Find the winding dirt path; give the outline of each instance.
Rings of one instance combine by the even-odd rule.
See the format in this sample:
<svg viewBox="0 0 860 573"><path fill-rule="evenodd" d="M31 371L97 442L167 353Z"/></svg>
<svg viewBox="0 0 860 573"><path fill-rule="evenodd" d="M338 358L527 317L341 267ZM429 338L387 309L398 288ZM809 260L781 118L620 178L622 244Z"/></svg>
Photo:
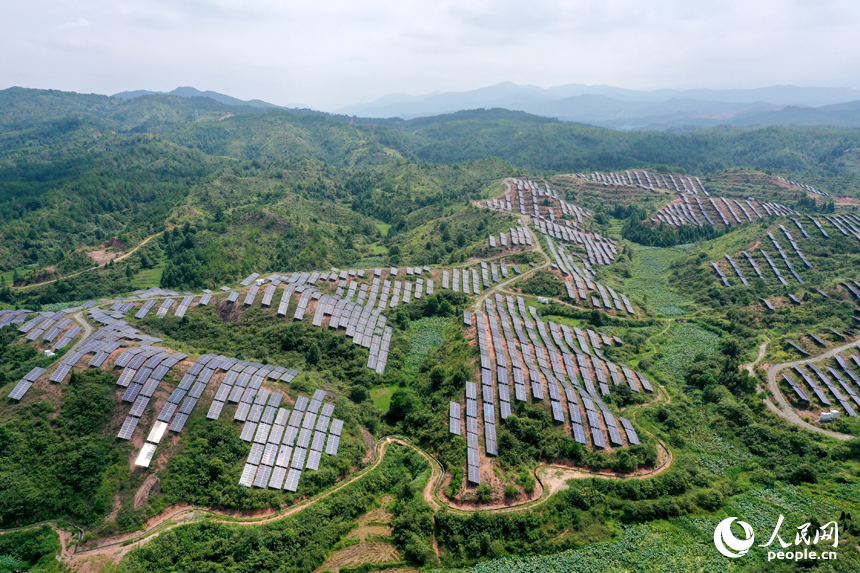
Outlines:
<svg viewBox="0 0 860 573"><path fill-rule="evenodd" d="M756 360L752 362L741 365L740 368L742 370L746 370L750 376L755 376L754 369L757 364L763 359L766 353L767 346L769 341L765 341L759 346L758 353Z"/></svg>
<svg viewBox="0 0 860 573"><path fill-rule="evenodd" d="M20 290L26 290L53 283L63 279L63 280L77 276L85 273L104 268L111 261L70 274L66 275L50 280L28 285L17 287L14 286L10 288ZM163 230L146 238L134 248L112 260L114 263L122 261L133 254L152 239L162 234Z"/></svg>
<svg viewBox="0 0 860 573"><path fill-rule="evenodd" d="M83 310L71 315L71 318L83 328L82 336L80 334L78 340L67 353L70 354L78 349L93 333L93 328L87 321L83 314Z"/></svg>
<svg viewBox="0 0 860 573"><path fill-rule="evenodd" d="M764 398L767 408L793 425L843 441L855 439L855 436L824 429L810 424L801 418L787 400L779 388L777 376L780 371L797 366L823 361L834 356L847 349L859 347L857 340L835 347L818 356L785 363L771 365L767 371L767 386L778 404L774 405L769 398ZM759 360L763 357L761 347ZM751 365L743 365L746 367Z"/></svg>
<svg viewBox="0 0 860 573"><path fill-rule="evenodd" d="M570 479L596 478L611 479L642 479L654 476L669 468L673 460L671 450L658 439L658 444L663 454L661 463L656 467L641 474L627 475L596 472L586 469L554 464L541 464L533 471L541 492L539 498L504 507L458 507L439 496L444 474L443 465L433 456L405 438L397 436L387 436L377 441L373 448L374 456L373 462L358 473L329 490L308 499L294 506L257 517L246 517L208 507L198 507L185 505L171 506L147 522L144 530L105 539L106 543L89 549L79 549L83 531L75 535L61 528L54 522L46 522L60 535L61 549L57 559L67 564L73 571L94 571L116 563L131 550L176 527L204 520L214 521L243 526L262 525L292 516L323 500L367 475L378 467L383 460L389 446L394 443L411 448L427 460L431 469L431 474L422 493L426 502L437 512L444 508L457 513L525 511L547 502L554 493L566 489L566 481ZM39 527L42 523L0 532L17 531Z"/></svg>

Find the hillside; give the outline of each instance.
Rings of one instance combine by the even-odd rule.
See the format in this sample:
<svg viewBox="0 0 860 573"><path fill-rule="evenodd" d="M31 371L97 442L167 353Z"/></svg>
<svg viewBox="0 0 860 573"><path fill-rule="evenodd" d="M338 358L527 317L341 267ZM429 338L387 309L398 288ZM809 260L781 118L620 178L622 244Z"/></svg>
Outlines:
<svg viewBox="0 0 860 573"><path fill-rule="evenodd" d="M860 356L860 262L855 131L818 128L719 129L692 133L623 133L498 110L473 111L382 126L276 111L231 109L229 118L213 100L196 121L181 118L195 99L150 94L128 100L16 90L3 94L18 120L4 125L0 175L0 526L0 563L18 569L113 571L383 570L561 570L798 571L816 567L810 559L770 566L766 547L753 547L743 559L727 560L713 546L715 526L731 515L750 524L761 539L783 514L785 540L796 527L839 522L841 536L828 572L859 568Z"/></svg>

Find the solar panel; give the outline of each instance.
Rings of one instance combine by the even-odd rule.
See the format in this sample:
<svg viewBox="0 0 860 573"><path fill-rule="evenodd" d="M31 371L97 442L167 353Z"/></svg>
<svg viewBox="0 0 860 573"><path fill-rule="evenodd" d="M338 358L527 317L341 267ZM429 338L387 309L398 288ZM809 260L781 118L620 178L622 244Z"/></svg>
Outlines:
<svg viewBox="0 0 860 573"><path fill-rule="evenodd" d="M282 489L286 478L287 472L287 468L277 466L272 469L271 473L271 477L268 484L268 488L278 489Z"/></svg>
<svg viewBox="0 0 860 573"><path fill-rule="evenodd" d="M283 441L282 443L289 445L294 445L299 429L295 426L287 426L284 433Z"/></svg>
<svg viewBox="0 0 860 573"><path fill-rule="evenodd" d="M284 484L284 490L293 492L297 491L299 482L301 475L301 470L296 468L291 468Z"/></svg>
<svg viewBox="0 0 860 573"><path fill-rule="evenodd" d="M144 412L146 407L150 400L150 398L142 395L136 399L129 412L131 416L141 417Z"/></svg>
<svg viewBox="0 0 860 573"><path fill-rule="evenodd" d="M329 432L334 435L340 436L342 432L344 421L339 419L333 419L331 423L331 428L330 426Z"/></svg>
<svg viewBox="0 0 860 573"><path fill-rule="evenodd" d="M311 446L311 450L322 451L325 443L326 433L318 431L314 433Z"/></svg>
<svg viewBox="0 0 860 573"><path fill-rule="evenodd" d="M449 420L449 432L456 435L461 435L461 419L451 417Z"/></svg>
<svg viewBox="0 0 860 573"><path fill-rule="evenodd" d="M151 443L146 443L141 449L140 453L136 460L135 465L143 467L149 467L150 464L156 450L156 445Z"/></svg>
<svg viewBox="0 0 860 573"><path fill-rule="evenodd" d="M164 406L158 416L157 419L165 422L169 422L174 414L178 408L178 404L167 402Z"/></svg>
<svg viewBox="0 0 860 573"><path fill-rule="evenodd" d="M302 428L299 433L296 443L297 447L306 448L309 446L312 435L312 430L308 428Z"/></svg>
<svg viewBox="0 0 860 573"><path fill-rule="evenodd" d="M315 450L310 450L308 454L306 465L306 469L314 470L318 470L321 457L321 451Z"/></svg>
<svg viewBox="0 0 860 573"><path fill-rule="evenodd" d="M265 445L265 449L260 462L261 464L271 466L275 463L277 457L279 444L269 443Z"/></svg>
<svg viewBox="0 0 860 573"><path fill-rule="evenodd" d="M582 425L577 423L572 423L572 429L573 435L576 442L585 445L586 441L584 429Z"/></svg>
<svg viewBox="0 0 860 573"><path fill-rule="evenodd" d="M276 424L273 424L271 428L268 438L269 442L277 443L281 443L284 434L285 426Z"/></svg>
<svg viewBox="0 0 860 573"><path fill-rule="evenodd" d="M32 386L32 382L21 380L10 393L8 397L14 400L20 400L30 388Z"/></svg>
<svg viewBox="0 0 860 573"><path fill-rule="evenodd" d="M303 447L298 447L298 446L293 449L293 454L291 462L291 467L297 469L301 470L304 466L307 454L307 449Z"/></svg>
<svg viewBox="0 0 860 573"><path fill-rule="evenodd" d="M249 442L253 441L255 435L257 430L257 423L250 421L246 421L240 434L240 438L244 441Z"/></svg>
<svg viewBox="0 0 860 573"><path fill-rule="evenodd" d="M290 460L292 455L293 447L286 445L282 445L279 450L275 461L275 465L287 468L290 466Z"/></svg>
<svg viewBox="0 0 860 573"><path fill-rule="evenodd" d="M167 423L160 421L156 421L154 425L147 438L147 441L156 444L160 442L165 432L167 431L168 427Z"/></svg>
<svg viewBox="0 0 860 573"><path fill-rule="evenodd" d="M270 477L272 472L272 467L270 466L261 465L258 468L256 476L253 483L254 487L266 488L269 482Z"/></svg>
<svg viewBox="0 0 860 573"><path fill-rule="evenodd" d="M177 413L170 426L169 429L174 432L181 432L188 419L188 414Z"/></svg>
<svg viewBox="0 0 860 573"><path fill-rule="evenodd" d="M305 396L301 395L297 397L297 399L294 408L294 410L302 412L306 410L309 403L309 399Z"/></svg>
<svg viewBox="0 0 860 573"><path fill-rule="evenodd" d="M331 434L329 434L328 439L326 446L325 452L329 455L336 455L338 451L339 447L340 436Z"/></svg>
<svg viewBox="0 0 860 573"><path fill-rule="evenodd" d="M234 420L245 421L251 408L251 404L244 402L240 402L237 408L237 410L234 416Z"/></svg>
<svg viewBox="0 0 860 573"><path fill-rule="evenodd" d="M591 428L593 441L596 447L605 448L606 446L602 433L599 428L593 427Z"/></svg>
<svg viewBox="0 0 860 573"><path fill-rule="evenodd" d="M262 443L266 443L268 439L268 435L272 426L261 422L257 427L254 437L254 442Z"/></svg>
<svg viewBox="0 0 860 573"><path fill-rule="evenodd" d="M139 417L128 416L124 422L118 434L118 439L129 440L133 433L136 428L139 421Z"/></svg>

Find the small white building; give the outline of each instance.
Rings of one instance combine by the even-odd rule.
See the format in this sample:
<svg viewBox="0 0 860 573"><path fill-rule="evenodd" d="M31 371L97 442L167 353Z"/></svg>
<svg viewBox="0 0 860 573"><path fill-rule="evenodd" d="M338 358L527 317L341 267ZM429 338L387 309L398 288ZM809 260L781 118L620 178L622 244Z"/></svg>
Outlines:
<svg viewBox="0 0 860 573"><path fill-rule="evenodd" d="M839 418L840 414L840 410L831 410L828 412L822 412L820 418L820 422L827 422L835 420Z"/></svg>

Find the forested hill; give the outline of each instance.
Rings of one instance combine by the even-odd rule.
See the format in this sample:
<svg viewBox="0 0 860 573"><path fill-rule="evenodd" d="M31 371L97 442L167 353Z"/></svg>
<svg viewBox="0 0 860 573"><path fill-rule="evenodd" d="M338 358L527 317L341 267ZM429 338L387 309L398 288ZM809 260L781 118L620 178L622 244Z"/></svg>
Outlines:
<svg viewBox="0 0 860 573"><path fill-rule="evenodd" d="M268 210L274 197L295 193L307 199L331 202L371 217L363 223L400 224L412 209L426 209L414 222L417 227L427 221L430 197L445 197L445 202L463 201L482 190L464 182L449 188L436 173L404 212L398 205L396 218L368 211L368 185L389 197L376 202L400 201L417 190L390 176L389 165L454 165L500 157L508 167L469 168L476 181L521 173L557 173L638 168L669 169L703 176L733 166L755 167L807 183L834 194L855 195L860 187L860 131L821 127L719 128L675 134L664 132L624 132L563 122L501 109L465 111L431 118L372 120L305 111L268 110L223 104L210 99L152 95L127 100L57 91L13 88L0 91L0 254L0 271L53 268L64 274L92 263L79 252L80 248L97 249L113 237L130 246L161 230L181 206L183 222L202 214L192 189L225 176L267 178L247 186L258 191L254 209ZM286 175L294 161L306 159L328 166ZM308 213L308 224L320 216ZM367 246L377 239L367 236Z"/></svg>

